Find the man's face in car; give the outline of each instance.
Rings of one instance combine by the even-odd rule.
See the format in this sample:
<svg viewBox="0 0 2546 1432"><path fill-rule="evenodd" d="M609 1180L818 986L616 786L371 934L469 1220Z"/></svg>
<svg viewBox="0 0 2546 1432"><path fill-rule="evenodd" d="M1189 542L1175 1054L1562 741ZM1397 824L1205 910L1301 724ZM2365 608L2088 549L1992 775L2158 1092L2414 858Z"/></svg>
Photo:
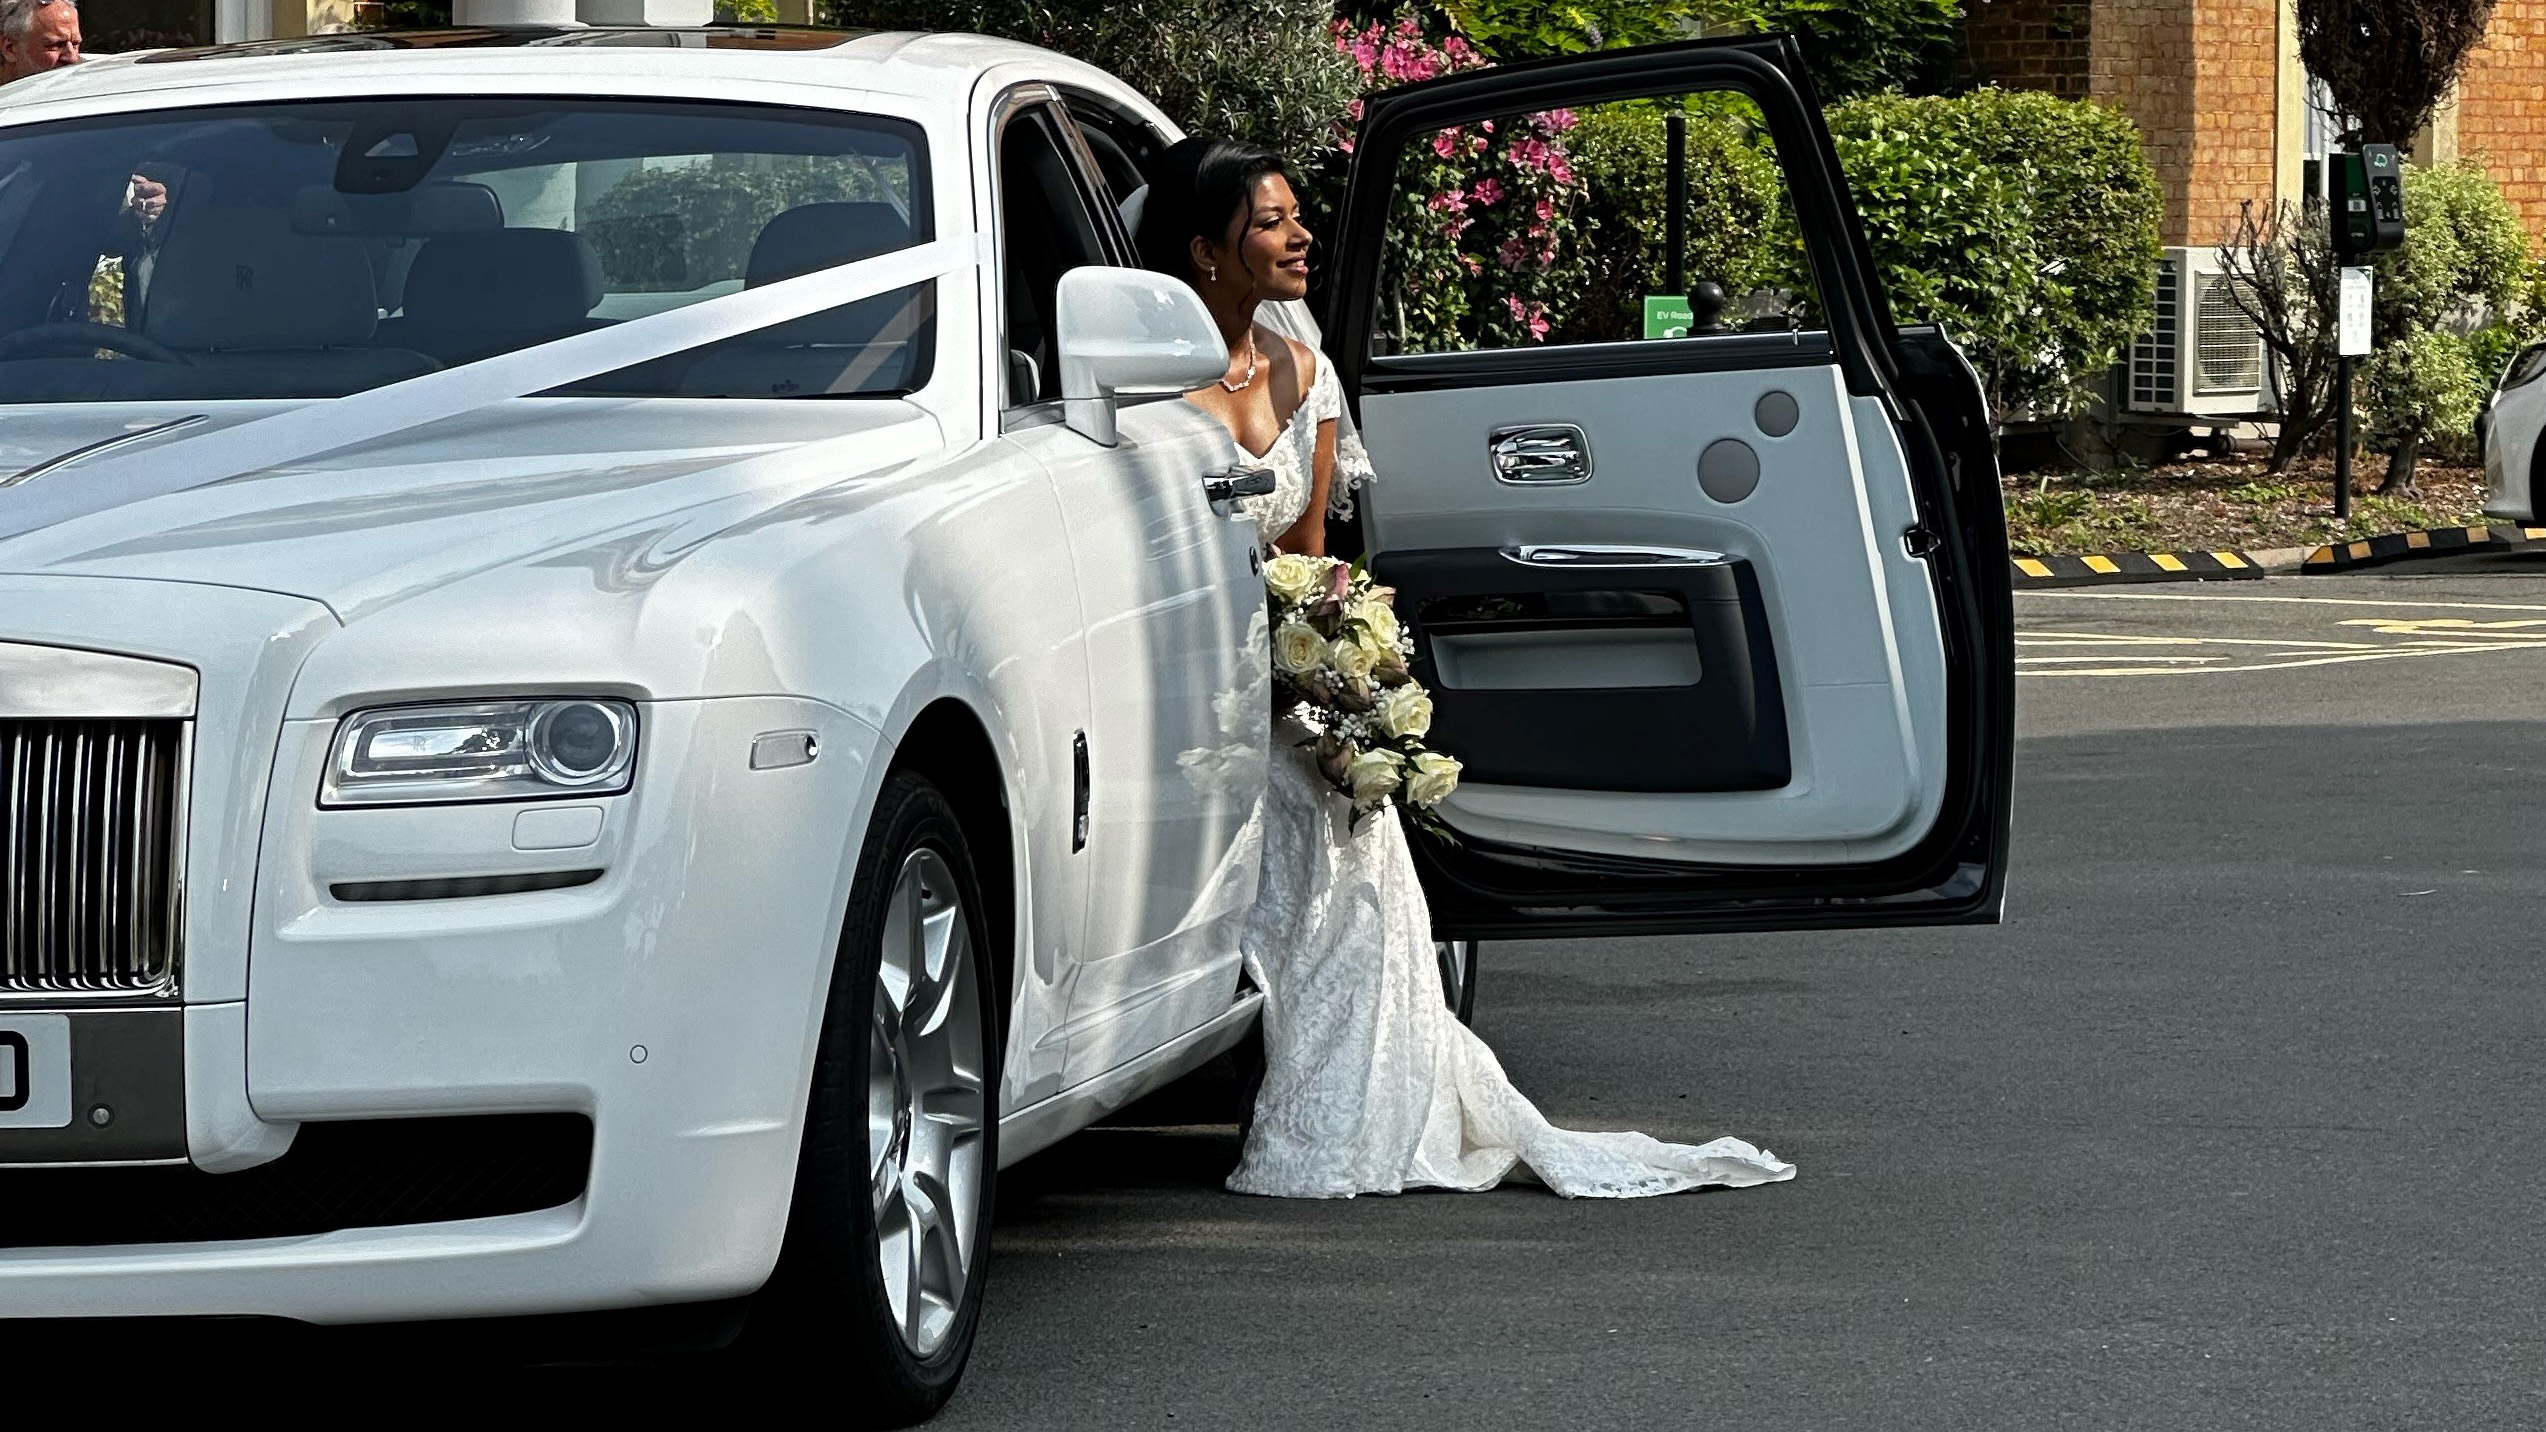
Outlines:
<svg viewBox="0 0 2546 1432"><path fill-rule="evenodd" d="M0 84L54 68L77 63L81 60L81 32L78 10L68 3L47 4L35 12L25 33L18 35L0 34Z"/></svg>

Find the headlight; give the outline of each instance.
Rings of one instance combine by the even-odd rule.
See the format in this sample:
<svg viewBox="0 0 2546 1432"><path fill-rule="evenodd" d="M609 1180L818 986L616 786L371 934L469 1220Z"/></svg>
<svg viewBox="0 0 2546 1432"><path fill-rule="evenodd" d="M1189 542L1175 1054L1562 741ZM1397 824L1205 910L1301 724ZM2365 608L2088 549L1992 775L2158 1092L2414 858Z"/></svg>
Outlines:
<svg viewBox="0 0 2546 1432"><path fill-rule="evenodd" d="M338 733L320 799L324 806L496 801L612 794L628 789L638 740L636 708L622 701L575 698L403 706L358 712L345 720Z"/></svg>

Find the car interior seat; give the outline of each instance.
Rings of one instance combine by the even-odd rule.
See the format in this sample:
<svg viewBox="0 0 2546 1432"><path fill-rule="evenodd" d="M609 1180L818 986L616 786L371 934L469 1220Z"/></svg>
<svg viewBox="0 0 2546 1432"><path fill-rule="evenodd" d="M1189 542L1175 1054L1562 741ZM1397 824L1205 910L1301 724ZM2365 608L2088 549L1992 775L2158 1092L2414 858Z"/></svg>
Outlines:
<svg viewBox="0 0 2546 1432"><path fill-rule="evenodd" d="M423 352L446 364L464 363L582 332L599 325L588 316L605 292L599 257L586 238L574 232L542 228L504 228L481 232L444 234L425 241L404 276L401 315L380 323L381 345Z"/></svg>
<svg viewBox="0 0 2546 1432"><path fill-rule="evenodd" d="M174 227L153 259L141 309L140 331L184 356L215 387L247 393L336 396L431 371L438 365L427 354L374 344L379 318L370 254L359 240L296 233L286 214L262 207L198 210Z"/></svg>
<svg viewBox="0 0 2546 1432"><path fill-rule="evenodd" d="M921 284L806 316L715 347L696 361L679 384L679 391L693 395L782 396L805 394L905 391L927 370L933 287ZM911 220L888 203L867 201L813 203L784 211L767 221L755 241L746 266L745 288L755 288L907 247L915 238Z"/></svg>

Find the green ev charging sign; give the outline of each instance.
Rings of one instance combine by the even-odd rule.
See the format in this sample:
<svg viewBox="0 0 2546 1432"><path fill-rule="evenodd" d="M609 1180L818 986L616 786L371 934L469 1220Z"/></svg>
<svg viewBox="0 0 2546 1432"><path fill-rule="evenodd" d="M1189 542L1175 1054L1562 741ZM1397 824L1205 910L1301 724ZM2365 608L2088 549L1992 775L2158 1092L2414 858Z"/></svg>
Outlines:
<svg viewBox="0 0 2546 1432"><path fill-rule="evenodd" d="M1693 313L1687 296L1649 295L1643 299L1643 337L1647 339L1674 338L1687 336L1693 324Z"/></svg>

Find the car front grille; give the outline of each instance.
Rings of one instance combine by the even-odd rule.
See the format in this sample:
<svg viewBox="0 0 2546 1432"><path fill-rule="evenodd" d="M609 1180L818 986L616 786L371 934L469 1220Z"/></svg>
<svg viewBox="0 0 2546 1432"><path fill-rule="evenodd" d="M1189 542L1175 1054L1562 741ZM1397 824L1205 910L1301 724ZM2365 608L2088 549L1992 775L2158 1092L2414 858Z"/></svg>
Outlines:
<svg viewBox="0 0 2546 1432"><path fill-rule="evenodd" d="M178 719L0 719L0 994L75 995L173 995L179 952L184 785L189 722Z"/></svg>
<svg viewBox="0 0 2546 1432"><path fill-rule="evenodd" d="M0 1168L0 1249L203 1242L308 1236L349 1229L436 1223L534 1212L575 1202L586 1190L593 1144L593 1124L581 1114L524 1114L305 1123L282 1158L252 1169L217 1175L189 1167Z"/></svg>

